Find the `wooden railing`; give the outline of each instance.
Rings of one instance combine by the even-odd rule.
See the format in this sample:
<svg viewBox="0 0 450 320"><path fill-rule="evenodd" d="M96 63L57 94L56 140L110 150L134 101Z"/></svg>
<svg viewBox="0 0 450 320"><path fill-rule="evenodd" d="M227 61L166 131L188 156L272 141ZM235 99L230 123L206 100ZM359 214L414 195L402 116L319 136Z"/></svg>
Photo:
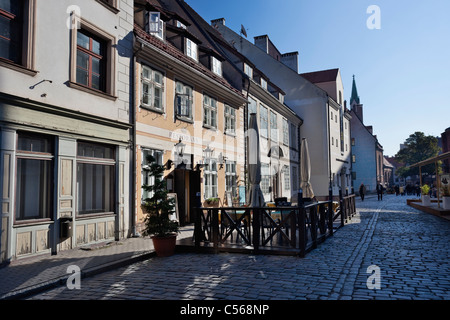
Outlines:
<svg viewBox="0 0 450 320"><path fill-rule="evenodd" d="M233 251L259 253L292 254L304 257L307 252L315 248L328 237L333 235L335 229L345 224L356 213L354 195L341 198L335 211L333 209L333 201L316 202L298 207L234 207L212 208L196 208L196 215L194 236L196 249L207 248L211 249L216 253L222 251ZM341 219L340 225L335 222L340 215Z"/></svg>

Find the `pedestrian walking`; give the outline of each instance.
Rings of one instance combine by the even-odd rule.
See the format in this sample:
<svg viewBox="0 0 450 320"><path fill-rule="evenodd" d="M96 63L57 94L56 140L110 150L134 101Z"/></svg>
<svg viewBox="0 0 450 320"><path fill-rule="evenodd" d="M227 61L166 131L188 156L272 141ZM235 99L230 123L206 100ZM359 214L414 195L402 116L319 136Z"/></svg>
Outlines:
<svg viewBox="0 0 450 320"><path fill-rule="evenodd" d="M383 191L383 187L379 182L376 187L377 194L378 196L378 200L382 200Z"/></svg>
<svg viewBox="0 0 450 320"><path fill-rule="evenodd" d="M359 193L361 197L361 200L364 201L364 200L366 189L365 185L362 182L359 189Z"/></svg>
<svg viewBox="0 0 450 320"><path fill-rule="evenodd" d="M396 196L398 196L400 192L400 189L398 185L395 185L395 190Z"/></svg>

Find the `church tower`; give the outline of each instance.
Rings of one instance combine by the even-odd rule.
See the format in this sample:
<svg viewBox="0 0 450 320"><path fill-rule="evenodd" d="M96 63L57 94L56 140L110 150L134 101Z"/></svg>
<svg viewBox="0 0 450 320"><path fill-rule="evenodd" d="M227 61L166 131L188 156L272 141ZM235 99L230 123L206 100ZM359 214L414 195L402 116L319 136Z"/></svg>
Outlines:
<svg viewBox="0 0 450 320"><path fill-rule="evenodd" d="M355 78L354 74L353 76L352 93L350 100L350 104L351 108L359 118L363 124L363 106L360 102L360 98L358 95Z"/></svg>

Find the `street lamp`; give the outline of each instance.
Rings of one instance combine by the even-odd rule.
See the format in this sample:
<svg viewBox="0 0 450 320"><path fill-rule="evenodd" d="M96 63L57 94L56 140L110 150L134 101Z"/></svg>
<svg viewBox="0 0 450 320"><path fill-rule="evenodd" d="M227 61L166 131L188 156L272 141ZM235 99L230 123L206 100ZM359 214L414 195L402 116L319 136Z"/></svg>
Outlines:
<svg viewBox="0 0 450 320"><path fill-rule="evenodd" d="M212 157L212 152L213 154L214 150L209 148L209 144L206 149L203 150L203 152L205 156L205 162L209 161Z"/></svg>
<svg viewBox="0 0 450 320"><path fill-rule="evenodd" d="M176 152L179 157L183 157L183 156L185 149L185 145L182 141L181 138L177 144L175 144Z"/></svg>

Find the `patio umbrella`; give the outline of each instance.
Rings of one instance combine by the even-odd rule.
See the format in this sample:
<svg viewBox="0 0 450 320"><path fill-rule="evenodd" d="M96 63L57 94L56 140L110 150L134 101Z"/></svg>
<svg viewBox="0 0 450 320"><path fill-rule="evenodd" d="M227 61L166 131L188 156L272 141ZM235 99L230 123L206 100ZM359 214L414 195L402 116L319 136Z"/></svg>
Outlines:
<svg viewBox="0 0 450 320"><path fill-rule="evenodd" d="M303 191L303 197L313 199L314 195L313 189L310 181L311 177L311 169L309 152L308 145L306 138L303 137L301 147L301 160L300 167L301 179L300 186Z"/></svg>
<svg viewBox="0 0 450 320"><path fill-rule="evenodd" d="M247 133L248 171L248 176L250 184L250 187L248 199L248 205L251 207L259 207L263 206L265 202L263 194L260 188L261 176L260 148L259 133L256 115L257 114L253 113L250 115L250 119L249 128Z"/></svg>

